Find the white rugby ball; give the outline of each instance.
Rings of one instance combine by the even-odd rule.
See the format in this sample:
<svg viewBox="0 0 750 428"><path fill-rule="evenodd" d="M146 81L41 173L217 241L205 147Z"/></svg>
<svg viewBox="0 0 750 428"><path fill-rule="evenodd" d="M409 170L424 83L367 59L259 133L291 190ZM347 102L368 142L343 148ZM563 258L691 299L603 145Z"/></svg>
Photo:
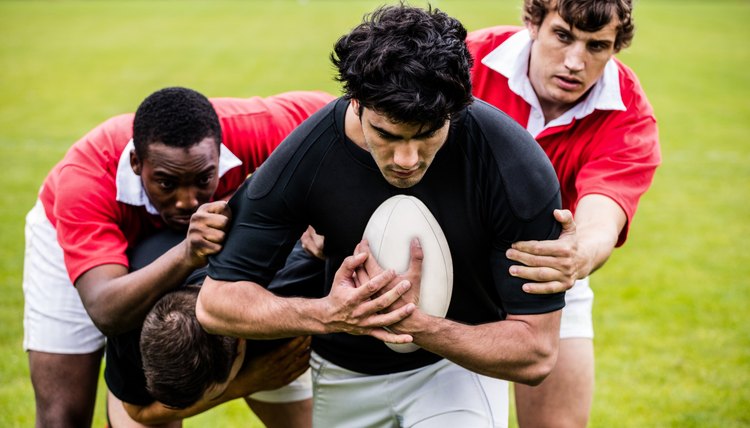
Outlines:
<svg viewBox="0 0 750 428"><path fill-rule="evenodd" d="M383 202L373 213L365 229L363 237L368 240L371 251L382 268L394 270L398 273L406 272L409 266L410 254L410 242L415 237L419 239L423 252L422 272L419 303L419 309L432 316L445 317L450 304L453 284L453 269L451 252L444 234L439 224L427 207L416 197L405 195L396 195ZM405 344L385 343L391 350L403 353L416 351L420 346L411 343Z"/></svg>

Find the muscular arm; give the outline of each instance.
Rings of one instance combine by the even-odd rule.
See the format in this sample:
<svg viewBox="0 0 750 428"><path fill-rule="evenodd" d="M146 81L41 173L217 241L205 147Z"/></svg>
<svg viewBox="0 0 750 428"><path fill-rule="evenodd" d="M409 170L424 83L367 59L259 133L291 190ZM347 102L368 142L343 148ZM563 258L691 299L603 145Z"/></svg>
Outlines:
<svg viewBox="0 0 750 428"><path fill-rule="evenodd" d="M412 334L415 343L427 350L442 356L470 370L488 376L531 385L537 385L549 374L556 363L561 310L545 314L531 315L509 315L506 320L478 325L468 325L437 317L432 317L418 310L414 314L397 325L391 327L395 332Z"/></svg>
<svg viewBox="0 0 750 428"><path fill-rule="evenodd" d="M528 315L510 315L502 321L476 325L467 325L444 318L431 316L417 309L413 314L396 324L389 326L392 331L411 335L415 343L425 349L448 359L472 371L492 377L533 385L539 384L550 372L555 364L557 357L561 310L544 314ZM407 271L396 277L395 281L404 278L415 284L421 284L423 252L416 238L410 245L410 262ZM363 267L357 270L357 281L366 281L371 273L376 273L382 270L370 251L369 246L363 241L355 251L369 254ZM409 301L418 300L419 286L412 288L387 310L394 310Z"/></svg>
<svg viewBox="0 0 750 428"><path fill-rule="evenodd" d="M165 293L181 284L193 270L206 264L207 256L220 250L228 218L228 213L225 202L214 202L202 206L192 217L186 239L147 266L130 273L124 266L112 264L97 266L87 271L77 279L75 285L81 297L83 304L94 323L104 334L110 336L119 334L137 327L143 320L155 302Z"/></svg>
<svg viewBox="0 0 750 428"><path fill-rule="evenodd" d="M381 310L389 306L408 290L409 284L405 280L385 293L372 299L376 292L396 277L392 270L382 272L360 287L356 287L352 277L355 269L365 261L366 253L346 258L335 275L330 294L320 299L287 298L276 296L257 284L248 281L234 282L218 281L208 277L201 288L196 309L197 319L209 333L263 339L340 332L362 335L370 335L379 339L397 343L411 342L411 336L389 333L383 327L401 320L415 309L415 305L406 305L387 314L379 314Z"/></svg>
<svg viewBox="0 0 750 428"><path fill-rule="evenodd" d="M583 197L578 203L575 220L568 210L557 210L554 217L563 224L563 231L558 239L553 241L526 241L514 243L507 253L508 258L523 264L514 266L509 270L512 275L537 282L524 284L524 290L530 293L541 294L565 291L572 287L575 281L586 277L604 264L614 249L620 233L627 221L625 213L617 203L605 195L591 194Z"/></svg>
<svg viewBox="0 0 750 428"><path fill-rule="evenodd" d="M161 424L182 419L199 414L220 404L239 398L245 397L259 391L274 390L286 385L299 377L309 368L310 342L310 337L299 337L269 352L248 360L239 373L218 396L212 397L209 391L197 402L191 406L184 409L169 408L159 401L143 406L123 402L124 407L130 418L144 424Z"/></svg>

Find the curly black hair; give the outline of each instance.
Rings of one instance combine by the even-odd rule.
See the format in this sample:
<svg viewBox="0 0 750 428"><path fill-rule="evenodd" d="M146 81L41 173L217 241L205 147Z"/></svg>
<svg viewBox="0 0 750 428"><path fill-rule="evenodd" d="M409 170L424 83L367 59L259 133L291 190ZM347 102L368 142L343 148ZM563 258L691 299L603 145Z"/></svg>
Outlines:
<svg viewBox="0 0 750 428"><path fill-rule="evenodd" d="M338 71L337 80L344 85L345 97L357 100L361 106L374 110L396 122L405 123L440 125L472 102L470 72L473 60L465 43L467 32L461 23L438 9L423 9L411 7L402 3L398 5L382 6L364 17L363 22L338 40L330 57Z"/></svg>
<svg viewBox="0 0 750 428"><path fill-rule="evenodd" d="M180 87L168 87L155 92L147 97L140 105L136 112L133 125L133 139L137 156L142 159L146 156L148 144L159 142L172 147L189 147L207 138L213 137L219 145L222 140L222 133L218 117L212 105L205 96L193 90Z"/></svg>

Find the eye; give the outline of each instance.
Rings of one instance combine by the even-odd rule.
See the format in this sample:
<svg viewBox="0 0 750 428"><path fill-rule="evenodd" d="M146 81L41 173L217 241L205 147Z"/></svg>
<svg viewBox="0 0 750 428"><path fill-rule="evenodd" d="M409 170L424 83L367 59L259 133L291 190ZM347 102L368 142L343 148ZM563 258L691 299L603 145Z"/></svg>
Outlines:
<svg viewBox="0 0 750 428"><path fill-rule="evenodd" d="M212 183L214 176L213 174L208 174L198 178L197 183L200 187L207 187Z"/></svg>
<svg viewBox="0 0 750 428"><path fill-rule="evenodd" d="M424 140L432 138L437 134L438 130L439 129L435 129L435 130L430 131L421 135L420 134L421 139L425 139Z"/></svg>
<svg viewBox="0 0 750 428"><path fill-rule="evenodd" d="M554 32L558 40L564 43L568 43L568 42L572 41L572 37L569 32L559 31L559 30Z"/></svg>
<svg viewBox="0 0 750 428"><path fill-rule="evenodd" d="M589 50L596 53L604 51L608 49L609 45L609 44L602 42L591 42L593 43L589 43Z"/></svg>
<svg viewBox="0 0 750 428"><path fill-rule="evenodd" d="M382 139L383 139L387 141L395 141L399 140L399 138L391 134L385 133L381 131L377 131L377 135Z"/></svg>
<svg viewBox="0 0 750 428"><path fill-rule="evenodd" d="M157 184L159 188L163 191L170 191L174 189L175 187L175 183L173 182L174 181L161 179L156 181Z"/></svg>

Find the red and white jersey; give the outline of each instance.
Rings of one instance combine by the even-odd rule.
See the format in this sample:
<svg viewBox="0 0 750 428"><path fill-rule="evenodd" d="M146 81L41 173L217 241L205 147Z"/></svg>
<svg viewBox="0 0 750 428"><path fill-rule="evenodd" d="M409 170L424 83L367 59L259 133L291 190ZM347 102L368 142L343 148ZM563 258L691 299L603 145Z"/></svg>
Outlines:
<svg viewBox="0 0 750 428"><path fill-rule="evenodd" d="M72 283L89 269L105 264L120 264L128 267L127 248L140 240L144 235L165 226L147 198L140 179L130 168L129 155L132 144L133 114L125 114L109 119L91 131L72 146L62 160L49 172L38 195L48 218L57 231L57 239L64 252L65 263ZM220 152L220 180L214 198L219 199L229 196L270 154L295 127L335 97L322 92L303 92L299 91L263 98L216 98L210 100L218 115L222 130L223 141Z"/></svg>
<svg viewBox="0 0 750 428"><path fill-rule="evenodd" d="M486 101L502 110L527 129L536 139L551 160L560 182L564 207L574 212L580 199L587 194L602 194L617 202L626 214L628 222L621 233L617 245L624 243L641 195L648 189L661 159L656 121L652 108L635 74L626 66L613 57L606 66L603 74L584 99L557 119L545 123L539 102L528 78L528 66L531 44L528 32L520 27L498 26L475 31L467 36L467 45L475 60L472 75L473 92L476 97Z"/></svg>

